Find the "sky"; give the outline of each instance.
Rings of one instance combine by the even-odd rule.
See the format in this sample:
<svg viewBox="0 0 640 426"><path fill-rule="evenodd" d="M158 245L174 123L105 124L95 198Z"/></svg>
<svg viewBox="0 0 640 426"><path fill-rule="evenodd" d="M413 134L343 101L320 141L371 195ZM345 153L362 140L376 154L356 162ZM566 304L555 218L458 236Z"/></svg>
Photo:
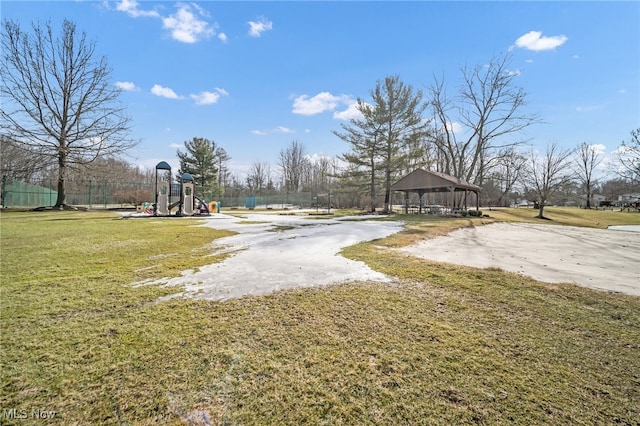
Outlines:
<svg viewBox="0 0 640 426"><path fill-rule="evenodd" d="M353 117L356 98L368 100L377 82L396 74L402 82L426 93L436 77L444 80L450 95L460 86L462 67L482 66L499 54L511 54L510 71L517 73L515 84L527 92L526 112L539 115L542 122L528 128L524 136L535 150L553 142L568 149L585 142L596 146L607 157L640 125L640 2L456 1L142 1L5 1L0 2L1 18L13 20L26 30L34 23L50 22L59 29L64 18L73 21L96 45L96 55L105 56L112 70L112 83L122 90L120 98L132 120L132 137L141 141L129 154L131 162L150 169L163 160L178 169L176 150L195 137L211 139L228 152L230 171L243 175L255 162L266 163L277 173L279 153L294 141L301 143L310 157L334 157L349 151L349 146L332 133Z"/></svg>

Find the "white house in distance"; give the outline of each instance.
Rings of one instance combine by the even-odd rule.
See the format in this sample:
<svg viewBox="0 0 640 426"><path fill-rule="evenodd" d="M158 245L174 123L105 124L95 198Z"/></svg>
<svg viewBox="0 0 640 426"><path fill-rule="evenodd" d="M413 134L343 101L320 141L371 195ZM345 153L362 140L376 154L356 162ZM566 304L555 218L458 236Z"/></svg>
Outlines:
<svg viewBox="0 0 640 426"><path fill-rule="evenodd" d="M627 194L623 194L618 196L618 199L617 204L622 206L626 206L640 202L640 193L629 193Z"/></svg>

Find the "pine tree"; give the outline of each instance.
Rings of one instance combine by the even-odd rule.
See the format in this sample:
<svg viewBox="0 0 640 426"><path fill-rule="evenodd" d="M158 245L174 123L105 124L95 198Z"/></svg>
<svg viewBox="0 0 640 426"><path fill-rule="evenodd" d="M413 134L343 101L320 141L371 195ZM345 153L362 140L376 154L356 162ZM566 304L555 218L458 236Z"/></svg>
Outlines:
<svg viewBox="0 0 640 426"><path fill-rule="evenodd" d="M195 137L190 141L184 141L185 151L177 150L176 154L180 163L178 179L185 173L191 174L203 197L210 198L215 194L219 194L221 190L219 187L219 173L224 166L223 164L230 159L225 150L220 147L213 141L200 137Z"/></svg>

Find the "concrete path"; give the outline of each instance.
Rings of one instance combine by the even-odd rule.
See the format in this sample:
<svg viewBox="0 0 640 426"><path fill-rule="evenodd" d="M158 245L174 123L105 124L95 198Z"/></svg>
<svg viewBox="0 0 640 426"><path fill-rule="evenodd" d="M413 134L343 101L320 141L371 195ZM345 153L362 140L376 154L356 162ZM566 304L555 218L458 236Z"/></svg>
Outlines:
<svg viewBox="0 0 640 426"><path fill-rule="evenodd" d="M461 229L444 236L424 241L401 250L411 255L436 261L484 268L492 266L532 277L540 281L552 283L573 283L591 288L640 296L640 233L622 230L609 230L553 225L495 223L484 226Z"/></svg>

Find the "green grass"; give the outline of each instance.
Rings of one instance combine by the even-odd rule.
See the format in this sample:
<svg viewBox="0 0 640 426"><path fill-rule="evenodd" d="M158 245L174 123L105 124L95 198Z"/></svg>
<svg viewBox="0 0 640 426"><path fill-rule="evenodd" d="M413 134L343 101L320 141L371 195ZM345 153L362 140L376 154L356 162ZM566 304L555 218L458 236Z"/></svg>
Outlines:
<svg viewBox="0 0 640 426"><path fill-rule="evenodd" d="M187 219L118 220L107 214L68 212L0 214L2 284L0 301L2 364L0 415L2 424L43 424L30 418L24 421L8 419L4 410L38 409L58 412L47 424L195 424L206 417L213 424L435 424L496 424L549 425L638 424L640 409L640 298L598 292L570 285L546 285L495 269L482 270L432 263L399 254L392 249L452 229L496 219L408 219L407 231L385 239L346 248L344 254L398 279L392 284L359 283L285 292L218 303L175 299L157 304L157 298L181 289L153 286L131 287L129 282L174 275L215 261L207 247L212 240L229 234L195 226L201 222Z"/></svg>

